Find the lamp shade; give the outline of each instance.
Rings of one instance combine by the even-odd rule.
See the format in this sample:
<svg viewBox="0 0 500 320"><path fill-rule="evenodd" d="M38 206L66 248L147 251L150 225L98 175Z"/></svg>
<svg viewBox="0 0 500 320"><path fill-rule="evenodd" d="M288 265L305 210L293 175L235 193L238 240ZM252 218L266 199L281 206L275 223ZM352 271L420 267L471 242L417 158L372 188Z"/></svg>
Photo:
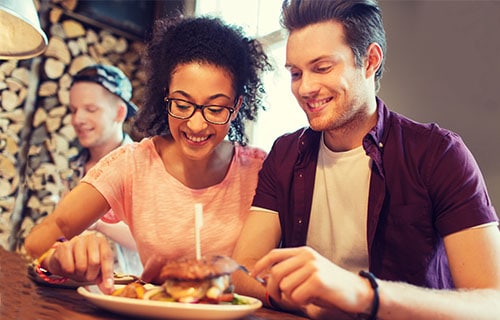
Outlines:
<svg viewBox="0 0 500 320"><path fill-rule="evenodd" d="M47 36L41 28L38 16L33 0L0 0L0 59L28 59L43 53L46 48L48 43Z"/></svg>

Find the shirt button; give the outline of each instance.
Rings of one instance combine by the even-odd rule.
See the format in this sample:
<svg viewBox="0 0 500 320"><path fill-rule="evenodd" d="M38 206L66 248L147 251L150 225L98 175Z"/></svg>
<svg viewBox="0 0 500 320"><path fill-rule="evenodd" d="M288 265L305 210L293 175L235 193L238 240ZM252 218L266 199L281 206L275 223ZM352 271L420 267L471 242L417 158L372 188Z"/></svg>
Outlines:
<svg viewBox="0 0 500 320"><path fill-rule="evenodd" d="M383 148L384 146L382 142L378 142L380 143L378 144L380 148Z"/></svg>
<svg viewBox="0 0 500 320"><path fill-rule="evenodd" d="M298 219L297 222L298 224L302 224L302 219Z"/></svg>
<svg viewBox="0 0 500 320"><path fill-rule="evenodd" d="M300 178L304 177L303 176L302 172L301 174L300 172L298 176L300 177L298 178Z"/></svg>

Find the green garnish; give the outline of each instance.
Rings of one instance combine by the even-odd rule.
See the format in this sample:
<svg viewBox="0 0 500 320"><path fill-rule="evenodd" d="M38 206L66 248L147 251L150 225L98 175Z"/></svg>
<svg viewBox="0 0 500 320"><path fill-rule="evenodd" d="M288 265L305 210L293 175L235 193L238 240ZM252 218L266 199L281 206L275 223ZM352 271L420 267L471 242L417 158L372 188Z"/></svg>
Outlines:
<svg viewBox="0 0 500 320"><path fill-rule="evenodd" d="M247 305L251 303L246 298L242 297L241 296L237 294L233 294L233 298L231 302L231 304L236 305Z"/></svg>

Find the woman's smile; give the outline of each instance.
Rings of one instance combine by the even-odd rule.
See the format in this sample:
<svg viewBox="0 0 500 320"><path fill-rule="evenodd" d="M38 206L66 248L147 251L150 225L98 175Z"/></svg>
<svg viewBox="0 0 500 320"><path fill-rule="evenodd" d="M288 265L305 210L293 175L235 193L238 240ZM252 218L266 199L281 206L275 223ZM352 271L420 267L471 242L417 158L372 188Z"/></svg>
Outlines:
<svg viewBox="0 0 500 320"><path fill-rule="evenodd" d="M206 142L211 136L212 135L198 136L194 135L190 135L186 133L184 133L184 137L190 142L192 143L199 144Z"/></svg>

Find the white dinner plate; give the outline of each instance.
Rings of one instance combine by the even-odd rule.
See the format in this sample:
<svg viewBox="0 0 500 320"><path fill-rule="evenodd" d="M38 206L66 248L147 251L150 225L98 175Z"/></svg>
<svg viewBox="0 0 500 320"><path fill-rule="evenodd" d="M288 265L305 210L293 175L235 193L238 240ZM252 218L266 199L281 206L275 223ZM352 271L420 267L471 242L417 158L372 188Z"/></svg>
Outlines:
<svg viewBox="0 0 500 320"><path fill-rule="evenodd" d="M239 305L221 304L194 304L173 302L145 300L106 295L102 293L95 284L90 286L82 286L77 289L78 293L97 306L110 311L130 316L146 317L160 319L237 319L252 313L262 306L262 302L255 298L239 295L240 298L246 300L248 304Z"/></svg>

